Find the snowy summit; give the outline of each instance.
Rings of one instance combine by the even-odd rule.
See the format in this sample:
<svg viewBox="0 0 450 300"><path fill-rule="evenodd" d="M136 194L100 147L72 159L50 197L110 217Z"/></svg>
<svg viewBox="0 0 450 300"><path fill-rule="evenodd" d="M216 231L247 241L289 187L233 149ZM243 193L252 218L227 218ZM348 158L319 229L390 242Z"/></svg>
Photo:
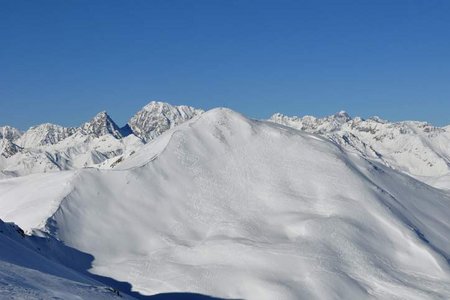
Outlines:
<svg viewBox="0 0 450 300"><path fill-rule="evenodd" d="M365 119L349 116L344 110L328 117L291 117L276 113L268 120L253 120L230 109L218 108L207 111L186 106L174 106L161 102L152 102L140 110L121 128L104 111L76 129L47 124L34 127L23 133L6 126L1 132L0 223L0 298L49 298L124 299L170 293L193 293L228 299L446 299L450 293L450 132L448 127L439 128L423 122L389 122L376 118Z"/></svg>

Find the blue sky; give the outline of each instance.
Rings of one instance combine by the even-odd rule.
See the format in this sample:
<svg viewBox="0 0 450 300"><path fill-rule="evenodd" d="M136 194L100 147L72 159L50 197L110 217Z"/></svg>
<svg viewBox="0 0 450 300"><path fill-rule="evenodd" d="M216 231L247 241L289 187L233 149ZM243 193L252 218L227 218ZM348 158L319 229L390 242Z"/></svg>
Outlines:
<svg viewBox="0 0 450 300"><path fill-rule="evenodd" d="M328 115L340 110L365 117L376 115L393 120L413 119L426 120L438 125L450 124L450 1L423 0L397 1L293 1L207 0L95 1L69 0L39 1L0 1L0 124L9 124L23 129L46 121L74 127L87 120L99 111L107 110L120 126L141 107L151 100L162 100L175 104L186 104L206 109L218 106L226 106L255 118L266 118L276 111L291 115Z"/></svg>

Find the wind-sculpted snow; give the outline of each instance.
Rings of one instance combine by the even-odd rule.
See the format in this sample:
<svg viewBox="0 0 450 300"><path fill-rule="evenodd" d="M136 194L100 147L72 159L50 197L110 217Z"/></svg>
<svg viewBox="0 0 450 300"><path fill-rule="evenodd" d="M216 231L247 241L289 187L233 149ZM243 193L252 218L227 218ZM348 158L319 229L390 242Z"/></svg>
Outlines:
<svg viewBox="0 0 450 300"><path fill-rule="evenodd" d="M32 192L27 203L41 203L51 215L41 213L43 229L66 245L95 257L89 272L131 284L133 290L148 295L165 292L195 292L223 298L264 299L446 299L450 293L450 198L448 194L344 148L326 138L269 122L255 121L227 109L213 109L163 134L117 165L113 170L85 169L70 173L70 190L62 192L59 201L45 198L35 202L31 199L40 192ZM0 209L0 218L17 223L30 231L20 209L14 209L13 193L19 193L21 185L10 186L14 183L0 185L0 196L9 190L9 197L0 197L0 207L8 206L16 213L7 215ZM39 186L43 179L30 177L28 184L23 182L23 190L32 185ZM54 188L60 185L57 172L47 178L50 186L54 176ZM53 203L59 203L55 211Z"/></svg>

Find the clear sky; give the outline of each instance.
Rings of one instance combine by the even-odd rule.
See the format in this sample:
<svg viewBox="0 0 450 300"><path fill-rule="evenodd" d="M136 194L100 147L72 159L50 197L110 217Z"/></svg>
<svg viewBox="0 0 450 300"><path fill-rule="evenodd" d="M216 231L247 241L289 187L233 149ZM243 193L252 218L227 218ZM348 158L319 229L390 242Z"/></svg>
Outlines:
<svg viewBox="0 0 450 300"><path fill-rule="evenodd" d="M206 109L218 106L226 106L255 118L266 118L276 111L291 115L328 115L340 110L364 117L375 115L392 120L415 119L428 121L438 125L450 124L450 1L414 0L303 1L195 0L96 1L68 0L40 1L0 0L0 125L7 124L25 129L32 125L48 122L74 126L88 120L99 111L106 110L121 126L141 107L151 100L161 100L176 104L186 104Z"/></svg>

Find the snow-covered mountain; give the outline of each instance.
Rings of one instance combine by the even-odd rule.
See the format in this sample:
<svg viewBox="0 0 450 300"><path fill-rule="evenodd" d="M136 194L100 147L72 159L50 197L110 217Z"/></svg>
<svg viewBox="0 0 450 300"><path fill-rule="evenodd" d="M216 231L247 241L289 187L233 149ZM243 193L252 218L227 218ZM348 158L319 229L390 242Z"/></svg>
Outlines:
<svg viewBox="0 0 450 300"><path fill-rule="evenodd" d="M186 106L173 106L166 103L152 101L131 118L128 124L120 128L105 111L99 113L91 120L78 127L69 128L53 124L44 124L33 127L23 133L18 130L8 126L0 127L0 177L22 176L27 174L93 167L109 168L114 166L120 161L133 153L140 147L165 131L188 120L203 112L201 110Z"/></svg>
<svg viewBox="0 0 450 300"><path fill-rule="evenodd" d="M10 126L2 126L4 127L0 127L0 139L6 139L12 141L14 141L18 139L22 134L23 133L19 130Z"/></svg>
<svg viewBox="0 0 450 300"><path fill-rule="evenodd" d="M450 192L432 187L357 151L351 151L327 137L265 121L254 121L228 109L215 109L199 115L165 132L117 163L113 169L88 168L19 177L0 180L0 218L16 223L29 233L60 242L67 247L88 255L94 260L89 263L88 273L130 284L131 290L146 295L168 292L194 292L224 298L255 299L446 299L450 293ZM78 256L70 256L56 244L53 248L62 266L77 266ZM338 131L336 124L347 124L346 117L338 116L329 122Z"/></svg>
<svg viewBox="0 0 450 300"><path fill-rule="evenodd" d="M90 121L82 125L80 129L86 135L90 135L94 137L100 137L109 134L118 139L122 138L121 130L105 111L99 113Z"/></svg>
<svg viewBox="0 0 450 300"><path fill-rule="evenodd" d="M52 145L57 143L61 141L75 133L77 129L75 128L68 128L53 124L48 123L32 127L28 130L17 140L16 144L24 148L32 148L41 146Z"/></svg>
<svg viewBox="0 0 450 300"><path fill-rule="evenodd" d="M129 126L134 134L146 142L151 140L160 135L167 130L176 126L204 112L202 110L187 106L173 106L167 103L162 102L152 101L133 116L128 123Z"/></svg>
<svg viewBox="0 0 450 300"><path fill-rule="evenodd" d="M450 189L450 132L449 127L436 127L424 122L411 121L395 122L389 122L376 117L365 120L359 117L351 118L346 112L340 112L334 115L323 118L316 118L311 116L297 117L289 117L278 113L271 116L270 121L312 133L319 134L326 137L350 151L354 151L364 156L406 173L435 186Z"/></svg>
<svg viewBox="0 0 450 300"><path fill-rule="evenodd" d="M202 114L203 110L187 106L173 106L167 103L152 101L133 116L125 126L119 127L106 112L99 113L91 120L78 127L70 128L52 124L44 124L33 127L23 133L9 126L0 127L0 177L20 176L35 173L75 169L87 167L112 168L131 155L144 145L168 130ZM347 149L401 171L436 187L450 189L450 127L436 127L424 122L407 121L403 122L389 122L376 117L365 120L359 117L351 118L346 112L342 111L337 114L322 118L316 118L311 116L297 117L290 117L274 113L270 121L311 133L319 134Z"/></svg>
<svg viewBox="0 0 450 300"><path fill-rule="evenodd" d="M22 148L10 140L8 139L1 139L0 142L1 155L5 158L8 158L16 154L17 153L22 151Z"/></svg>

